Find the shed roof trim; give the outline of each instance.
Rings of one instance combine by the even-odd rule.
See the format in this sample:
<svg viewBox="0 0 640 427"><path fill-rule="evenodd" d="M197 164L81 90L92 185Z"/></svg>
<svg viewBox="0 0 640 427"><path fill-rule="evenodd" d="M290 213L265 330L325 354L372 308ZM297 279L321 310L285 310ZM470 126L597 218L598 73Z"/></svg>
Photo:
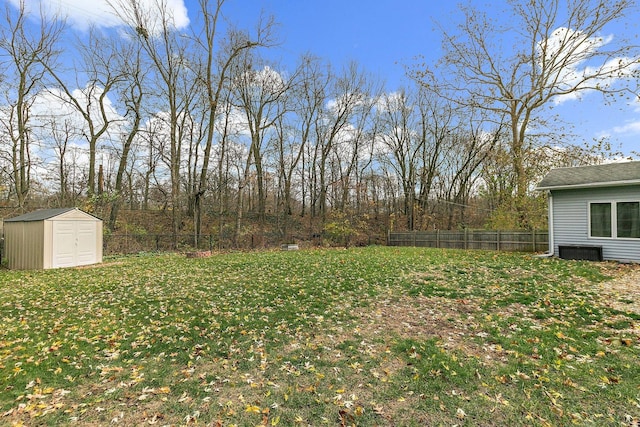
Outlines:
<svg viewBox="0 0 640 427"><path fill-rule="evenodd" d="M76 208L57 208L55 209L44 209L35 211L18 216L13 218L7 219L3 222L29 222L46 220L63 214L75 210L77 210L92 216L94 216Z"/></svg>
<svg viewBox="0 0 640 427"><path fill-rule="evenodd" d="M640 161L615 163L590 166L560 168L551 170L539 184L536 190L550 190L615 186L640 185Z"/></svg>

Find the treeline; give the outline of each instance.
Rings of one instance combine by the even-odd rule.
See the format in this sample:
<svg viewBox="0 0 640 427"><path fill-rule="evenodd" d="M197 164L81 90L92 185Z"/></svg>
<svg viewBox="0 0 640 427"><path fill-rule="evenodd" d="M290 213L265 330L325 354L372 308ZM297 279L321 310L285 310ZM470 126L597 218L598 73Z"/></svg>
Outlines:
<svg viewBox="0 0 640 427"><path fill-rule="evenodd" d="M266 59L277 44L273 20L260 21L251 32L228 26L222 18L224 1L200 0L191 29L177 31L165 2L159 2L153 13L146 13L136 0L121 0L112 3L124 25L115 30L93 28L77 39L63 20L41 13L38 19L7 3L0 31L0 67L3 98L0 113L0 191L4 204L24 211L33 206L81 206L104 217L109 230L116 232L124 226L121 210L165 211L173 236L188 231L198 235L215 231L231 233L236 241L245 233L274 233L287 242L304 226L308 235L331 233L342 237L369 228L450 229L465 227L532 228L545 226L545 201L532 188L551 167L601 161L600 145L573 145L558 141L557 134L525 132L538 106L551 99L526 99L507 86L490 101L433 77L427 67L410 70L412 84L388 93L379 79L354 63L338 70L314 55L302 55L290 69ZM525 108L526 121L511 108ZM479 88L480 83L467 80L465 88ZM457 59L446 56L452 68Z"/></svg>

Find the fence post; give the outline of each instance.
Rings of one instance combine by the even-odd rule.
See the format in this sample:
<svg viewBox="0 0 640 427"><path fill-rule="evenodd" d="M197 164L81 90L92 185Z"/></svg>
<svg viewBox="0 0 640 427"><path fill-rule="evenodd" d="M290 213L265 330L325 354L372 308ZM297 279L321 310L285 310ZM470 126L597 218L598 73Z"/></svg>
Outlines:
<svg viewBox="0 0 640 427"><path fill-rule="evenodd" d="M536 236L536 231L534 228L532 231L532 238L533 248L533 252L535 252L537 251Z"/></svg>
<svg viewBox="0 0 640 427"><path fill-rule="evenodd" d="M415 247L416 247L416 232L414 229L412 232L412 246Z"/></svg>
<svg viewBox="0 0 640 427"><path fill-rule="evenodd" d="M436 248L440 248L440 230L438 229L436 229Z"/></svg>
<svg viewBox="0 0 640 427"><path fill-rule="evenodd" d="M497 230L496 233L496 250L499 251L500 251L500 243L501 235L500 230Z"/></svg>
<svg viewBox="0 0 640 427"><path fill-rule="evenodd" d="M468 229L466 228L464 228L464 249L467 250L468 248Z"/></svg>

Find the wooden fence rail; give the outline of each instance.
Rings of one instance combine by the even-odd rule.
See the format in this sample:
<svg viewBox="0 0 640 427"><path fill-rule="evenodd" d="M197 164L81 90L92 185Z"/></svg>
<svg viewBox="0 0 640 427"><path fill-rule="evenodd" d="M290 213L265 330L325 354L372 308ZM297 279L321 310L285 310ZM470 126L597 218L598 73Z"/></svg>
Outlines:
<svg viewBox="0 0 640 427"><path fill-rule="evenodd" d="M458 231L442 230L427 231L389 232L387 242L388 246L403 246L426 247L456 249L467 249L532 252L543 252L548 250L548 235L547 231L536 230L526 231L494 230L462 230Z"/></svg>

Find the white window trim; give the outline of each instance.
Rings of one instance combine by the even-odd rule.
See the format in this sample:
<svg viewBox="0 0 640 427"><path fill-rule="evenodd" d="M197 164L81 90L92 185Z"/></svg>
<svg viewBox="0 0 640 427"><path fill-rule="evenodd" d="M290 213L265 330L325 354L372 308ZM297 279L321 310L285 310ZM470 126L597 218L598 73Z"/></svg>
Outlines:
<svg viewBox="0 0 640 427"><path fill-rule="evenodd" d="M640 203L640 200L636 198L628 198L630 199L622 198L624 199L593 200L588 202L588 207L587 212L588 216L587 220L588 237L589 239L606 240L616 240L639 241L640 238L620 237L617 236L617 203L624 202L633 202ZM611 225L612 229L611 232L612 236L610 237L591 236L591 204L602 204L607 203L611 205Z"/></svg>

